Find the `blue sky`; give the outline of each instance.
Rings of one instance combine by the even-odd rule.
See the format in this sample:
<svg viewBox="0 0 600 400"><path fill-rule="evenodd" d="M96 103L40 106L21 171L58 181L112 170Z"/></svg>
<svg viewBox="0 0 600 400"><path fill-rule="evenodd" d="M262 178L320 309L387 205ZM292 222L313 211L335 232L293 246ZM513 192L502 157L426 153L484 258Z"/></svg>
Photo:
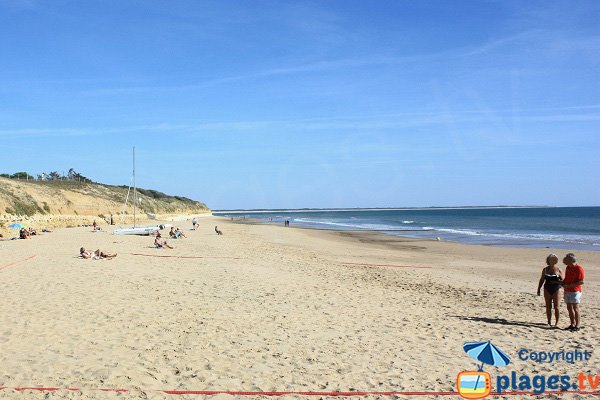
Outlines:
<svg viewBox="0 0 600 400"><path fill-rule="evenodd" d="M0 150L0 172L67 170L72 167L94 180L114 184L129 184L132 146L137 146L138 185L201 200L214 209L251 208L427 206L546 204L570 206L600 204L600 24L599 1L260 1L68 1L0 0Z"/></svg>

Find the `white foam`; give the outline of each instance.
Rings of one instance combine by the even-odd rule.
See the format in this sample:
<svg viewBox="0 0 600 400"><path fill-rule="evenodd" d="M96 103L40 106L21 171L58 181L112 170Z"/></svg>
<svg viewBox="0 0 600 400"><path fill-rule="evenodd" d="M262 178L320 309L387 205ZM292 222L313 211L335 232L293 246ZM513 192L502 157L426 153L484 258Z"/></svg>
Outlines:
<svg viewBox="0 0 600 400"><path fill-rule="evenodd" d="M319 225L333 226L343 228L349 228L363 230L398 230L399 227L395 225L375 224L363 223L351 223L339 222L332 220L315 220L307 218L297 218L293 221L304 223Z"/></svg>
<svg viewBox="0 0 600 400"><path fill-rule="evenodd" d="M541 233L500 233L484 232L466 229L451 229L445 228L425 227L425 229L432 229L436 231L469 236L473 236L494 237L504 239L534 240L571 243L595 246L600 246L600 237L596 236L574 235L543 234Z"/></svg>

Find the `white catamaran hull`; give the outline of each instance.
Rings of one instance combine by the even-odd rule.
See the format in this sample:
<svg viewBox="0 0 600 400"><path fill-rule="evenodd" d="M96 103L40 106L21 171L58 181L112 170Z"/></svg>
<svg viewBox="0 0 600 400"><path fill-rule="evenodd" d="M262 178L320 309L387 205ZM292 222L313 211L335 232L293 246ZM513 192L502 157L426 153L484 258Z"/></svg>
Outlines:
<svg viewBox="0 0 600 400"><path fill-rule="evenodd" d="M173 225L167 224L162 225L145 227L127 228L113 230L113 234L118 235L148 235L153 232L158 231L165 228L169 228Z"/></svg>

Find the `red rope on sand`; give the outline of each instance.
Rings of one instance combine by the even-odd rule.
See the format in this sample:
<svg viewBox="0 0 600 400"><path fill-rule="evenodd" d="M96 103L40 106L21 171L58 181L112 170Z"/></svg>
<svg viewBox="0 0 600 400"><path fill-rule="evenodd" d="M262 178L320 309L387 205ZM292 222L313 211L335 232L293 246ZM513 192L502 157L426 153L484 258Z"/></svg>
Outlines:
<svg viewBox="0 0 600 400"><path fill-rule="evenodd" d="M368 391L334 392L288 391L270 391L266 392L256 391L202 390L147 390L139 389L148 392L157 392L172 395L210 395L225 394L235 396L265 396L276 397L288 395L340 397L367 396L371 395L378 396L457 396L459 392L451 391ZM83 392L84 391L96 391L120 393L128 393L134 391L130 389L110 389L104 388L92 389L78 388L34 387L4 387L0 386L0 391L6 389L20 392L27 391L52 392L62 390ZM537 393L529 391L509 391L505 392L493 392L488 396L539 396L573 394L577 394L600 397L600 391L546 391L542 393Z"/></svg>
<svg viewBox="0 0 600 400"><path fill-rule="evenodd" d="M184 395L188 394L205 395L209 395L226 394L234 396L273 396L273 397L289 395L317 396L343 397L377 395L382 396L421 396L444 395L457 395L457 392L406 392L382 391L378 392L374 391L360 392L361 391L351 392L313 392L291 391L285 391L279 392L275 391L269 392L243 391L189 391L172 390L168 391L162 391L163 393L175 395Z"/></svg>
<svg viewBox="0 0 600 400"><path fill-rule="evenodd" d="M204 259L209 258L216 259L214 258L221 259L241 259L238 257L216 256L188 256L166 255L155 255L151 254L133 253L129 253L130 255L139 256L153 257L164 258L172 258L193 259Z"/></svg>
<svg viewBox="0 0 600 400"><path fill-rule="evenodd" d="M387 267L406 268L427 269L431 268L433 267L427 266L416 266L400 265L380 264L359 263L348 262L344 262L343 265L353 265L370 266Z"/></svg>
<svg viewBox="0 0 600 400"><path fill-rule="evenodd" d="M384 396L430 396L434 395L438 396L457 395L457 392L406 392L384 391L365 391L343 392L321 392L299 391L271 391L267 392L257 391L241 391L219 390L143 390L146 392L158 392L173 395L210 395L225 394L235 396L265 396L276 397L288 395L317 396L344 397L373 395ZM0 390L6 389L20 392L27 391L52 392L61 390L76 391L100 391L105 392L128 393L132 391L128 389L106 389L102 388L98 389L63 388L49 387L42 387L38 388L32 387L0 387Z"/></svg>
<svg viewBox="0 0 600 400"><path fill-rule="evenodd" d="M36 255L32 255L22 260L18 261L5 265L1 267L0 266L0 270L10 267L23 262L27 261L36 257L38 256Z"/></svg>

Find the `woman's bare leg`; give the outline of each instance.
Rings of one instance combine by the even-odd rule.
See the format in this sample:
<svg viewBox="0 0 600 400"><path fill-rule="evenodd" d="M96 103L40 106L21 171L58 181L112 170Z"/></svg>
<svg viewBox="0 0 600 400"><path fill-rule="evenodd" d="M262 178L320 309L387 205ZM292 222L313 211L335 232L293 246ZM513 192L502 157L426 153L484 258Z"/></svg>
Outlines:
<svg viewBox="0 0 600 400"><path fill-rule="evenodd" d="M553 307L554 305L555 322L555 326L558 326L560 313L559 307L560 301L560 290L557 290L552 297Z"/></svg>
<svg viewBox="0 0 600 400"><path fill-rule="evenodd" d="M544 290L544 297L546 310L546 314L548 323L548 325L551 325L551 321L552 301L552 297L549 292L545 289Z"/></svg>

